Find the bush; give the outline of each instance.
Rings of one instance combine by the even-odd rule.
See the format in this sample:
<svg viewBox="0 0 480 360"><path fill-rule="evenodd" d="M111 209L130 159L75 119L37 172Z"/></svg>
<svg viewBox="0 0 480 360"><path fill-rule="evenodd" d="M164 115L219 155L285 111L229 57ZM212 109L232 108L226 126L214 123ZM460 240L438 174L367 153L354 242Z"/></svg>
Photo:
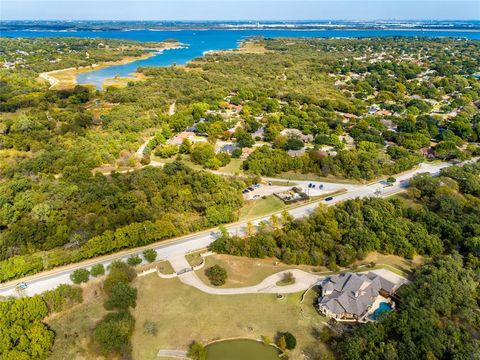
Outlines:
<svg viewBox="0 0 480 360"><path fill-rule="evenodd" d="M143 252L143 257L150 263L154 262L155 261L157 256L157 252L155 250L151 249L148 249Z"/></svg>
<svg viewBox="0 0 480 360"><path fill-rule="evenodd" d="M97 277L105 274L105 269L103 265L104 264L95 264L97 265L93 265L90 271L90 274L95 277Z"/></svg>
<svg viewBox="0 0 480 360"><path fill-rule="evenodd" d="M207 358L207 351L203 345L195 341L190 345L190 347L187 356L193 360L206 360Z"/></svg>
<svg viewBox="0 0 480 360"><path fill-rule="evenodd" d="M78 284L84 283L88 282L90 274L90 272L86 269L82 268L76 270L70 275L70 279L71 279L73 283Z"/></svg>
<svg viewBox="0 0 480 360"><path fill-rule="evenodd" d="M294 349L296 346L296 338L289 332L285 332L282 336L285 338L286 346L287 349L290 350Z"/></svg>
<svg viewBox="0 0 480 360"><path fill-rule="evenodd" d="M218 265L215 265L205 270L205 274L209 279L211 284L215 286L220 286L224 284L225 284L227 278L227 274L226 270L222 267Z"/></svg>
<svg viewBox="0 0 480 360"><path fill-rule="evenodd" d="M131 266L136 266L142 263L142 259L137 255L131 255L127 260L127 264Z"/></svg>
<svg viewBox="0 0 480 360"><path fill-rule="evenodd" d="M242 150L241 148L237 148L232 151L232 158L240 158L242 154Z"/></svg>
<svg viewBox="0 0 480 360"><path fill-rule="evenodd" d="M158 331L157 324L154 322L147 320L146 319L143 326L144 334L148 334L153 336L157 336L156 335Z"/></svg>

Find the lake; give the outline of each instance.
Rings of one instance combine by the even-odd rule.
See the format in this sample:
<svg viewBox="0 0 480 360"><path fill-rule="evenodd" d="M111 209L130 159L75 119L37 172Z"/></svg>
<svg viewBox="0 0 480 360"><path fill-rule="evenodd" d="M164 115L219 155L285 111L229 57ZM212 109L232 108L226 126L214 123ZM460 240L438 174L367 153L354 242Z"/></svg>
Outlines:
<svg viewBox="0 0 480 360"><path fill-rule="evenodd" d="M124 39L142 41L160 41L168 39L175 39L188 46L184 48L167 50L147 59L135 61L127 64L113 66L89 72L79 74L76 81L80 84L94 84L100 89L105 79L117 76L124 77L131 77L138 67L151 66L168 66L174 64L182 65L210 50L224 50L236 48L241 41L251 36L278 37L307 37L342 38L399 36L450 37L480 40L480 32L476 31L412 30L292 30L285 29L279 30L259 30L163 30L159 31L147 30L117 31L73 31L69 32L59 31L3 31L1 36L22 37L80 37Z"/></svg>
<svg viewBox="0 0 480 360"><path fill-rule="evenodd" d="M241 339L239 340L230 340L217 342L207 346L207 360L278 360L280 352L279 350L272 346L267 346L260 342L255 341L253 340Z"/></svg>

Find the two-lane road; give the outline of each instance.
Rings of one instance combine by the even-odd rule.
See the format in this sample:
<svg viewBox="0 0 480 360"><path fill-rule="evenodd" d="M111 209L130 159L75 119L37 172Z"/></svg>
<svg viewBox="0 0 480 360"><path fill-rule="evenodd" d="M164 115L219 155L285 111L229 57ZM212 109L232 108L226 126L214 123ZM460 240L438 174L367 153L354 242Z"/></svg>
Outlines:
<svg viewBox="0 0 480 360"><path fill-rule="evenodd" d="M126 250L113 254L57 268L19 279L0 285L0 296L16 296L16 284L23 281L27 283L26 295L38 294L56 287L61 284L70 283L70 273L79 268L89 268L97 264L103 264L106 268L113 260L126 260L129 256L140 253L147 248L156 250L158 254L157 259L168 259L207 247L217 237L218 229L212 229L202 232L164 241L140 248ZM295 218L307 216L321 203L330 206L346 200L371 196L385 197L400 191L408 184L408 180L418 173L428 172L434 175L438 175L441 169L452 165L452 163L427 164L423 163L416 170L396 176L397 182L392 186L386 186L385 181L380 181L365 185L341 185L347 192L335 196L329 201L321 200L290 209L289 213ZM247 221L226 225L229 234L244 234ZM253 225L257 225L263 221L268 221L271 215L252 220ZM310 181L308 183L320 184L320 182ZM477 161L478 158L468 161L470 162Z"/></svg>

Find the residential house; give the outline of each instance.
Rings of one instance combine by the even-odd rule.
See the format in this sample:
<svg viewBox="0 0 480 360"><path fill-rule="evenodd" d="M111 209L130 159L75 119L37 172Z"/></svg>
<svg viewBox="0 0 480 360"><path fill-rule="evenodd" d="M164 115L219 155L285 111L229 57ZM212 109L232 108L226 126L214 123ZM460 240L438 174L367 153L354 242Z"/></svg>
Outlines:
<svg viewBox="0 0 480 360"><path fill-rule="evenodd" d="M242 154L240 158L243 160L247 159L251 153L253 153L256 149L256 147L246 147L242 148Z"/></svg>
<svg viewBox="0 0 480 360"><path fill-rule="evenodd" d="M317 305L319 312L338 321L358 321L362 322L367 321L369 315L373 313L380 305L383 301L394 307L394 304L391 298L404 281L398 281L394 282L374 272L366 273L344 273L330 276L321 282L321 295L317 301Z"/></svg>
<svg viewBox="0 0 480 360"><path fill-rule="evenodd" d="M193 143L195 139L195 132L185 131L180 133L179 133L167 141L168 144L173 145L181 145L185 139L186 139L192 142Z"/></svg>
<svg viewBox="0 0 480 360"><path fill-rule="evenodd" d="M312 142L314 138L313 139L313 135L307 134L309 135L304 135L300 130L291 128L287 128L283 130L282 130L280 134L284 136L291 137L295 137L300 139L305 143Z"/></svg>

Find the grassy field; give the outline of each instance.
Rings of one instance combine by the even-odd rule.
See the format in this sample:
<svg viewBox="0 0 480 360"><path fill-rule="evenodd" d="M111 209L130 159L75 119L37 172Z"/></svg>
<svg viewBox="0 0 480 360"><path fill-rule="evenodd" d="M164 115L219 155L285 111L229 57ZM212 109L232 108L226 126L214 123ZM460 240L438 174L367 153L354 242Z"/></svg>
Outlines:
<svg viewBox="0 0 480 360"><path fill-rule="evenodd" d="M240 209L239 218L240 221L245 220L252 219L266 215L272 213L281 211L285 208L285 204L279 199L275 195L271 195L266 197L251 201L246 201L243 207Z"/></svg>
<svg viewBox="0 0 480 360"><path fill-rule="evenodd" d="M239 159L231 159L230 163L228 164L224 167L219 168L218 171L231 174L234 175L241 175L243 174L242 163L243 165L243 160Z"/></svg>
<svg viewBox="0 0 480 360"><path fill-rule="evenodd" d="M183 284L177 279L161 279L153 274L136 280L134 284L139 292L139 299L133 313L136 319L135 331L132 338L133 358L145 360L155 359L159 349L186 349L193 339L205 343L218 339L233 337L260 338L263 334L273 339L278 331L289 331L297 337L298 347L292 354L293 359L300 358L301 352L309 353L313 348L317 351L329 351L315 337L316 329L320 329L325 319L319 316L312 305L315 297L314 292L310 291L304 303L300 304L301 294L292 294L278 300L274 294L226 296L209 295ZM146 320L157 322L159 331L156 336L143 334L143 325Z"/></svg>
<svg viewBox="0 0 480 360"><path fill-rule="evenodd" d="M107 313L103 306L103 298L99 297L89 302L76 307L68 312L59 315L47 320L47 323L56 334L54 345L52 351L52 355L48 358L52 360L76 359L81 360L94 359L99 358L98 349L94 343L91 335L96 323Z"/></svg>
<svg viewBox="0 0 480 360"><path fill-rule="evenodd" d="M205 275L205 269L211 266L218 264L227 270L228 276L226 284L220 287L241 287L255 285L259 283L269 276L281 271L294 268L301 269L307 271L311 271L313 267L304 265L288 265L281 263L276 259L258 259L219 254L215 254L205 258L206 262L204 267L196 272L199 277L207 284L209 284L209 280Z"/></svg>

